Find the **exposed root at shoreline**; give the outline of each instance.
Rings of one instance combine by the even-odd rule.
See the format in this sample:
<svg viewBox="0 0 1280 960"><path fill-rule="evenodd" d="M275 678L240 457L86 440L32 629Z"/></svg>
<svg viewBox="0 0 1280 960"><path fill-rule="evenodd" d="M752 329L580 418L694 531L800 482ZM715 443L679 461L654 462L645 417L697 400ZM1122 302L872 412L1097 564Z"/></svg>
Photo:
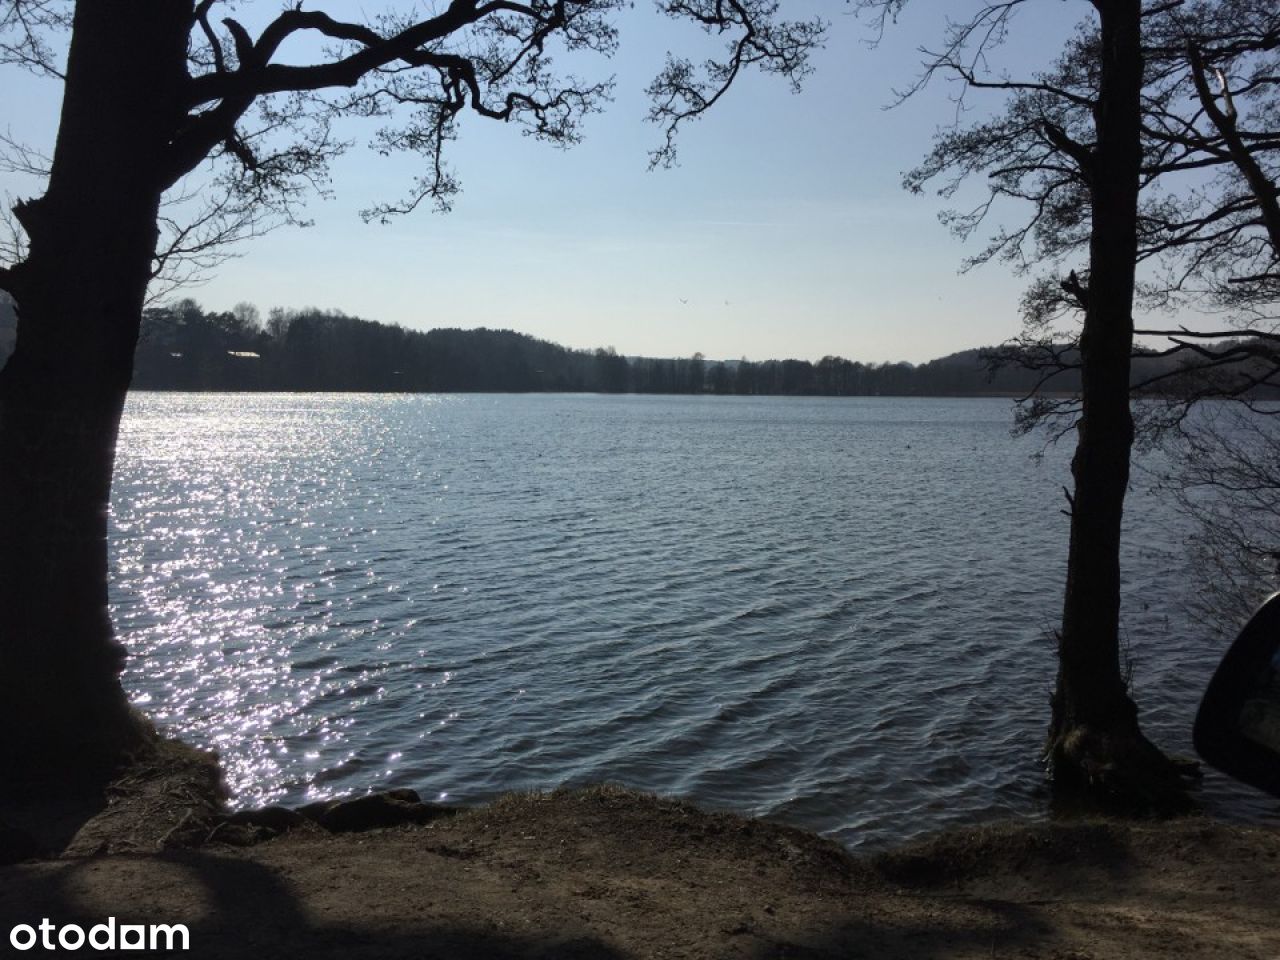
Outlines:
<svg viewBox="0 0 1280 960"><path fill-rule="evenodd" d="M221 815L225 795L217 756L197 750L179 741L152 737L105 786L75 780L56 790L51 784L26 785L22 790L12 790L0 803L0 863L10 863L33 857L73 857L126 852L151 852L190 841L191 831Z"/></svg>
<svg viewBox="0 0 1280 960"><path fill-rule="evenodd" d="M1196 761L1167 756L1138 731L1121 735L1096 730L1086 725L1076 725L1051 737L1044 754L1056 800L1064 808L1124 817L1163 817L1185 815L1198 808L1188 790L1202 777Z"/></svg>

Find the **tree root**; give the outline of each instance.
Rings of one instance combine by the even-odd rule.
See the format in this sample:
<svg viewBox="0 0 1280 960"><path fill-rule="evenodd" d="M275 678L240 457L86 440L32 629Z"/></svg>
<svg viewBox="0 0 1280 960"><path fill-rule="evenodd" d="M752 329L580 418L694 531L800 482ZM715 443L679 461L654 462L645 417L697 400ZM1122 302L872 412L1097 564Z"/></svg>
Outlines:
<svg viewBox="0 0 1280 960"><path fill-rule="evenodd" d="M1121 734L1103 732L1085 725L1075 725L1052 737L1046 749L1045 759L1057 799L1109 814L1131 816L1171 816L1194 812L1196 805L1188 790L1201 776L1198 763L1192 760L1167 756L1137 731Z"/></svg>

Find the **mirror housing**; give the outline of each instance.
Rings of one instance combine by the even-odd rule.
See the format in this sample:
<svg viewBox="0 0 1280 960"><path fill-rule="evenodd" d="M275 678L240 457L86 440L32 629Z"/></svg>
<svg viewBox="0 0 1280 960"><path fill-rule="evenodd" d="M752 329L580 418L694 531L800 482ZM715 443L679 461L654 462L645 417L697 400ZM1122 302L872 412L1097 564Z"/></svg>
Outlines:
<svg viewBox="0 0 1280 960"><path fill-rule="evenodd" d="M1202 699L1193 730L1194 747L1206 763L1236 779L1280 797L1280 591L1267 599L1245 626L1220 663Z"/></svg>

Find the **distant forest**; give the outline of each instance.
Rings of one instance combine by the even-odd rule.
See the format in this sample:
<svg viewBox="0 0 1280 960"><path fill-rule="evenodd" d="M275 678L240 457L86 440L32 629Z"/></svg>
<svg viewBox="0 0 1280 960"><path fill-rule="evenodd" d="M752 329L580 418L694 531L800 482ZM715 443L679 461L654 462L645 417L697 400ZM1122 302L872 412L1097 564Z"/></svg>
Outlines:
<svg viewBox="0 0 1280 960"><path fill-rule="evenodd" d="M828 356L816 363L805 360L709 360L697 354L687 358L625 357L611 348L571 349L509 330L442 328L421 332L325 310L272 310L264 319L250 306L225 313L207 313L191 300L145 311L132 385L137 389L460 392L576 392L673 394L804 395L960 395L1022 391L1031 387L1036 377L1028 371L1009 369L990 381L975 350L917 366L909 363L864 363ZM1073 390L1079 384L1065 379L1060 389Z"/></svg>
<svg viewBox="0 0 1280 960"><path fill-rule="evenodd" d="M977 348L924 363L865 363L828 355L816 363L805 360L709 360L698 354L686 359L626 357L609 348L591 350L571 349L509 330L443 328L422 332L362 319L331 310L271 310L265 318L247 303L229 312L207 312L191 299L145 310L132 383L135 389L198 391L469 392L572 392L682 394L853 396L943 396L1022 395L1034 389L1039 373L1011 365L990 374ZM0 296L0 360L6 358L12 346L15 323L12 305ZM1135 363L1135 380L1176 366L1175 361L1152 357ZM1072 393L1080 388L1077 372L1070 370L1052 379L1052 390Z"/></svg>

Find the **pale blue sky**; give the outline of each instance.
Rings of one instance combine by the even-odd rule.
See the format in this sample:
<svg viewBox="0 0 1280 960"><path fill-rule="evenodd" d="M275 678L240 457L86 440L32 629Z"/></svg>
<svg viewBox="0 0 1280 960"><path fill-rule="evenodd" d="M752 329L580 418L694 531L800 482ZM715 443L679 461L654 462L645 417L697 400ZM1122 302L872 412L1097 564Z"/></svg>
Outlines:
<svg viewBox="0 0 1280 960"><path fill-rule="evenodd" d="M927 151L933 130L954 115L945 85L939 83L895 110L882 109L919 72L918 46L938 41L946 13L957 17L972 4L952 0L916 0L878 48L867 47L868 30L840 3L795 3L796 12L818 10L834 22L803 93L794 97L778 79L749 74L707 118L683 132L679 168L647 172L647 151L657 143L658 129L644 123L644 88L667 50L699 52L701 35L661 20L644 3L623 17L620 55L595 64L596 76L617 75L616 99L603 114L588 119L585 142L566 153L522 137L516 129L469 116L449 157L464 186L450 215L419 212L386 225L361 223L358 210L401 194L414 174L411 158L384 159L358 145L334 170L335 199L310 203L311 229L284 229L250 242L207 283L186 293L218 310L245 299L261 307L315 305L410 327L507 327L575 347L612 346L626 354L818 358L829 353L866 361L922 361L967 347L997 342L1015 333L1021 281L998 263L961 276L957 267L974 248L955 241L937 221L938 199L908 195L900 186L901 175ZM18 139L49 147L56 123L57 89L8 71L0 76L5 93L0 124ZM1075 0L1031 3L1005 56L1013 69L1034 68L1054 55L1068 26L1089 7ZM32 186L0 173L0 192L32 193ZM343 132L365 143L373 128L354 124ZM348 3L308 3L341 16Z"/></svg>

